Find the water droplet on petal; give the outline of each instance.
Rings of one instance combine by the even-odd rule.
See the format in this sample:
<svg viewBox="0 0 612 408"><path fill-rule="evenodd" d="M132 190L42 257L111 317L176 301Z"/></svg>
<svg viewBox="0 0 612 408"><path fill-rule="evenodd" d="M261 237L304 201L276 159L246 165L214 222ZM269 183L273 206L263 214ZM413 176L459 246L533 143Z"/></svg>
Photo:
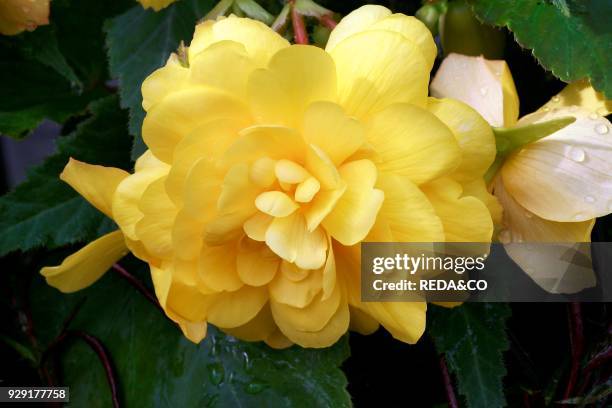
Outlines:
<svg viewBox="0 0 612 408"><path fill-rule="evenodd" d="M595 112L593 112L589 114L589 119L593 120L597 120L599 117L599 115Z"/></svg>
<svg viewBox="0 0 612 408"><path fill-rule="evenodd" d="M584 214L582 213L577 213L574 217L575 220L578 221L584 221L586 218Z"/></svg>
<svg viewBox="0 0 612 408"><path fill-rule="evenodd" d="M584 201L588 203L594 203L596 201L595 197L588 195L584 197Z"/></svg>
<svg viewBox="0 0 612 408"><path fill-rule="evenodd" d="M609 132L609 129L607 125L605 124L600 124L595 127L595 131L599 134L601 135L606 134Z"/></svg>
<svg viewBox="0 0 612 408"><path fill-rule="evenodd" d="M584 161L586 157L586 154L584 150L580 148L570 148L569 152L568 153L568 157L572 160L579 163Z"/></svg>
<svg viewBox="0 0 612 408"><path fill-rule="evenodd" d="M549 112L550 110L551 109L547 106L546 105L543 109L544 112Z"/></svg>
<svg viewBox="0 0 612 408"><path fill-rule="evenodd" d="M605 116L606 114L607 113L605 108L601 107L596 110L596 113L601 116Z"/></svg>
<svg viewBox="0 0 612 408"><path fill-rule="evenodd" d="M484 96L488 93L488 89L486 87L482 87L481 89L480 87L480 94Z"/></svg>
<svg viewBox="0 0 612 408"><path fill-rule="evenodd" d="M526 210L524 214L526 218L532 218L533 216L533 214L531 212L527 211Z"/></svg>
<svg viewBox="0 0 612 408"><path fill-rule="evenodd" d="M554 96L552 99L553 102L558 103L560 101L560 97L558 96Z"/></svg>

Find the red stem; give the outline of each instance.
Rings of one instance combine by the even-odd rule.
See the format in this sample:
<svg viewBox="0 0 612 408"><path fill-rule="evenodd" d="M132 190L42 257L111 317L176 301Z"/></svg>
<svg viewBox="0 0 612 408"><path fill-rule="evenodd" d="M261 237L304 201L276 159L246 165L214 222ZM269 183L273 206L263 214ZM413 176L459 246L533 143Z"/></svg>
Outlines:
<svg viewBox="0 0 612 408"><path fill-rule="evenodd" d="M450 408L457 408L459 407L455 393L453 388L452 383L445 360L442 354L439 359L439 363L441 371L446 392L447 400Z"/></svg>
<svg viewBox="0 0 612 408"><path fill-rule="evenodd" d="M120 408L118 387L116 379L116 374L113 367L110 356L108 352L100 340L90 334L80 331L64 331L51 343L41 358L41 367L50 353L54 350L61 344L68 339L72 337L79 338L86 342L91 349L95 352L102 364L108 381L111 393L112 404L114 408Z"/></svg>
<svg viewBox="0 0 612 408"><path fill-rule="evenodd" d="M294 2L292 0L291 5L291 17L294 34L294 40L296 44L308 44L308 35L306 30L303 16L299 13L295 6Z"/></svg>
<svg viewBox="0 0 612 408"><path fill-rule="evenodd" d="M569 314L568 312L570 335L570 341L572 349L572 361L571 370L566 389L564 395L564 399L567 399L571 396L576 384L578 377L578 373L580 369L580 361L582 356L584 345L583 323L581 313L581 304L578 302L572 302L569 307Z"/></svg>
<svg viewBox="0 0 612 408"><path fill-rule="evenodd" d="M156 306L160 311L164 312L156 297L144 286L142 282L141 282L120 265L115 263L112 268L123 278L125 279L136 289L150 302Z"/></svg>
<svg viewBox="0 0 612 408"><path fill-rule="evenodd" d="M339 23L335 21L331 15L327 15L322 15L319 20L321 24L328 28L333 30L337 25Z"/></svg>

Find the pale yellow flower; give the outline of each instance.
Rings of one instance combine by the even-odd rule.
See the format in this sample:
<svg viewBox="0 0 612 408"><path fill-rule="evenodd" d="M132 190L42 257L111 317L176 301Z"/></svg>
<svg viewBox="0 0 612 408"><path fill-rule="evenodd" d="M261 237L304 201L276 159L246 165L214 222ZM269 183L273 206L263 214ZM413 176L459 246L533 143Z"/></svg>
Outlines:
<svg viewBox="0 0 612 408"><path fill-rule="evenodd" d="M233 17L198 24L188 52L173 56L142 84L143 106L147 112L142 133L149 150L137 161L134 173L71 161L61 176L89 201L114 219L121 230L95 241L57 267L42 269L50 284L64 291L76 290L92 282L128 249L150 265L156 294L167 315L178 322L191 341L202 340L208 322L246 341L263 340L275 348L295 343L307 347L323 347L331 345L350 328L368 334L380 324L400 340L414 344L424 331L426 303L361 303L360 296L359 242L365 241L490 241L494 227L487 205L496 203L486 190L482 177L495 158L494 138L489 125L473 109L455 100L428 98L429 73L435 58L435 44L427 28L415 18L392 13L382 6L365 6L346 16L332 33L326 51L313 46L292 45L265 25L255 20ZM106 254L95 258L95 268L88 264L97 247Z"/></svg>
<svg viewBox="0 0 612 408"><path fill-rule="evenodd" d="M146 9L150 8L155 11L159 11L165 8L176 1L178 0L136 0Z"/></svg>
<svg viewBox="0 0 612 408"><path fill-rule="evenodd" d="M575 117L575 122L514 152L506 159L492 182L491 189L503 207L503 221L499 238L503 243L540 242L571 243L589 242L595 218L612 213L612 126L604 116L610 114L612 103L595 90L584 80L573 83L535 112L518 119L518 99L511 74L504 61L488 61L483 58L452 54L444 60L431 85L432 95L451 97L461 100L480 112L491 125L506 128L537 124L565 117ZM526 270L532 269L531 276L546 289L556 292L575 292L594 283L594 274L581 273L561 283L563 269L556 267L556 272L551 269L567 249L568 245L530 247L525 245L509 245L507 250L513 259ZM562 290L555 286L560 283L567 286ZM538 266L527 269L527 264Z"/></svg>
<svg viewBox="0 0 612 408"><path fill-rule="evenodd" d="M26 30L30 31L34 30L37 26L49 24L49 0L2 0L0 3L0 34L7 35L14 35L22 32Z"/></svg>

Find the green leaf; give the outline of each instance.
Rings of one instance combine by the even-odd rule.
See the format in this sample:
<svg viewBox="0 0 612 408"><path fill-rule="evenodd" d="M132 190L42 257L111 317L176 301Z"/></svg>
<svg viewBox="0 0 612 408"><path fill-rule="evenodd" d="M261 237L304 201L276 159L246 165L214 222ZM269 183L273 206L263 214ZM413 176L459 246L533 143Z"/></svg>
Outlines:
<svg viewBox="0 0 612 408"><path fill-rule="evenodd" d="M41 278L37 278L32 292L33 306L33 318L37 336L42 344L48 344L59 333L63 321L84 298L85 300L68 329L86 332L97 337L109 351L117 373L121 399L126 407L154 407L165 406L188 407L204 406L227 407L294 406L299 407L328 406L343 407L351 405L346 389L346 380L339 366L350 353L346 336L329 349L305 349L294 347L284 350L274 350L262 343L242 342L209 326L207 337L197 346L183 337L179 329L122 278L117 274L109 272L99 282L85 290L67 296L47 286ZM102 366L94 353L82 343L75 341L62 351L61 362L62 384L70 387L71 404L75 406L105 407L110 405L110 394ZM129 271L140 278L147 276L141 262L121 261Z"/></svg>
<svg viewBox="0 0 612 408"><path fill-rule="evenodd" d="M506 402L503 391L502 380L506 373L503 357L503 351L507 350L509 346L505 330L506 319L510 316L510 309L507 304L497 303L467 303L461 306L450 309L445 309L433 306L428 310L430 321L429 331L433 338L439 353L444 353L449 369L456 375L459 391L466 399L468 407L475 408L503 407Z"/></svg>
<svg viewBox="0 0 612 408"><path fill-rule="evenodd" d="M508 27L522 46L533 50L534 55L542 65L562 80L569 82L588 77L595 88L605 94L607 98L612 98L612 36L612 32L609 28L609 17L612 13L612 3L608 0L575 0L553 1L531 0L470 0L476 15L485 22L494 25Z"/></svg>
<svg viewBox="0 0 612 408"><path fill-rule="evenodd" d="M91 116L80 124L72 134L58 139L58 152L30 172L28 179L13 191L0 198L0 255L17 250L27 250L44 245L51 248L89 239L97 235L104 216L91 206L58 177L70 156L89 163L126 167L130 164L129 155L130 137L126 134L125 125L127 121L127 114L119 108L117 96L110 96L90 104L89 109Z"/></svg>
<svg viewBox="0 0 612 408"><path fill-rule="evenodd" d="M44 119L50 119L62 123L71 116L81 114L89 102L109 93L104 87L107 79L106 58L103 47L102 23L106 18L123 10L127 0L109 2L102 2L95 0L54 0L51 4L52 25L39 28L31 33L26 33L13 37L0 37L0 77L6 79L0 88L0 133L16 138L23 138Z"/></svg>
<svg viewBox="0 0 612 408"><path fill-rule="evenodd" d="M165 64L169 55L177 49L181 41L190 42L196 23L213 7L214 0L181 0L158 12L143 9L139 4L125 13L111 20L105 29L107 36L106 42L112 76L118 78L120 86L121 106L130 110L129 132L135 137L132 155L134 159L141 155L146 149L141 136L141 128L145 113L142 107L141 85L145 78L155 70Z"/></svg>

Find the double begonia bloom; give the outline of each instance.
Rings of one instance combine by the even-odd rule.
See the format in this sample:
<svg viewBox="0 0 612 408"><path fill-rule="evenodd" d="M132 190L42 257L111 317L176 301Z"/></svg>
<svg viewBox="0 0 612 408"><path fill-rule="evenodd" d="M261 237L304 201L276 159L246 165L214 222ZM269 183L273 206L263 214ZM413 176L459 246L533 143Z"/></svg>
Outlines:
<svg viewBox="0 0 612 408"><path fill-rule="evenodd" d="M7 35L15 35L27 30L30 31L41 25L45 25L49 23L49 14L50 0L2 0L0 3L0 34Z"/></svg>
<svg viewBox="0 0 612 408"><path fill-rule="evenodd" d="M418 20L378 6L364 6L345 17L331 34L326 50L312 46L292 45L261 22L232 16L199 24L189 47L181 56L172 55L165 66L151 74L142 85L143 107L147 111L141 134L149 149L137 160L134 173L71 161L61 176L94 205L114 219L120 229L93 242L57 266L42 271L50 284L64 291L77 290L92 283L129 250L149 264L157 297L168 316L179 324L188 338L196 342L204 338L208 322L243 340L265 342L274 347L285 347L295 343L305 347L329 347L350 328L369 334L381 324L402 342L415 343L425 330L425 302L360 302L360 245L361 241L438 242L447 241L490 242L494 228L489 208L496 202L486 191L483 176L495 158L495 141L490 127L476 111L457 100L428 98L429 76L437 51L429 30Z"/></svg>

